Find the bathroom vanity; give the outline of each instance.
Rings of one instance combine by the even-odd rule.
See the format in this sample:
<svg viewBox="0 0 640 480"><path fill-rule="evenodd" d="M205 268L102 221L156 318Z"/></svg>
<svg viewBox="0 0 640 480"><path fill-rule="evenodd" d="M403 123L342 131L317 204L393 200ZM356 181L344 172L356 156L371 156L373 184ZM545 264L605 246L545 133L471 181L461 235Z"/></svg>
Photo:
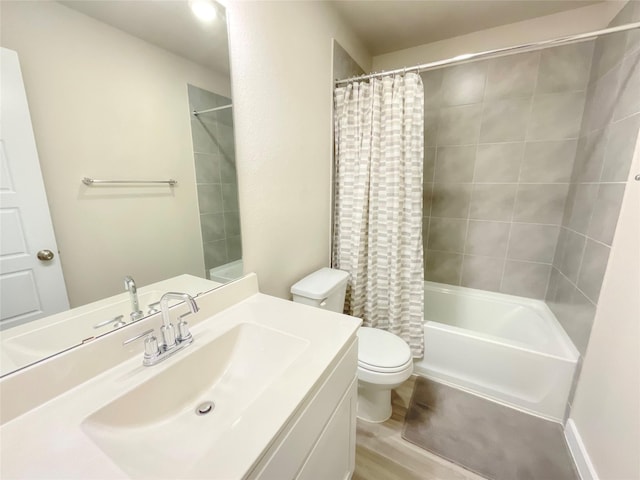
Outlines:
<svg viewBox="0 0 640 480"><path fill-rule="evenodd" d="M0 478L92 478L337 479L350 478L355 465L355 443L357 343L356 334L361 320L259 294L256 275L251 275L198 297L199 312L188 317L194 339L193 344L155 366L143 367L142 341L121 345L127 340L161 324L158 314L1 379ZM171 308L172 322L186 312L182 303Z"/></svg>

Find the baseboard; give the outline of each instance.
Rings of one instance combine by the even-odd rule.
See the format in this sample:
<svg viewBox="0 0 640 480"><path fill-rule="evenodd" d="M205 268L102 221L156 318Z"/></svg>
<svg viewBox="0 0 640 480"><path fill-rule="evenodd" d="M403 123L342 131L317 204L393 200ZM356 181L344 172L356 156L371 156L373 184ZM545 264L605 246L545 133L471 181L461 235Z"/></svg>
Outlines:
<svg viewBox="0 0 640 480"><path fill-rule="evenodd" d="M579 474L582 480L599 480L597 473L593 465L575 424L571 418L569 418L564 429L565 438Z"/></svg>

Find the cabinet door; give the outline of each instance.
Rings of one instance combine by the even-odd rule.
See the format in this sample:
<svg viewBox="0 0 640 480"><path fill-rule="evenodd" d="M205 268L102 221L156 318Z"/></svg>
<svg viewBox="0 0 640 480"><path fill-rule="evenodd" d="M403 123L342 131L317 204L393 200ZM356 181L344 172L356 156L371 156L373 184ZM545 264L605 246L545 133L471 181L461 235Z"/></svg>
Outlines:
<svg viewBox="0 0 640 480"><path fill-rule="evenodd" d="M354 380L318 440L298 475L296 480L341 480L350 478L353 473L355 465L355 430L357 395L357 380Z"/></svg>

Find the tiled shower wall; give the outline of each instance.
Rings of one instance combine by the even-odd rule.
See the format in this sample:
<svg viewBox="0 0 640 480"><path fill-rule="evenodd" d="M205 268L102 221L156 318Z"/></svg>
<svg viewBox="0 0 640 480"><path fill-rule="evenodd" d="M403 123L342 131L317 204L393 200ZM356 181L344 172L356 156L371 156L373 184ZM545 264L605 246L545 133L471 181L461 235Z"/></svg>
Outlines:
<svg viewBox="0 0 640 480"><path fill-rule="evenodd" d="M576 159L572 174L568 200L563 219L546 301L581 353L586 349L615 230L640 124L640 37L636 31L601 37L596 43L584 117L581 128ZM630 1L609 26L614 26L640 20L640 5Z"/></svg>
<svg viewBox="0 0 640 480"><path fill-rule="evenodd" d="M460 65L423 73L425 96L424 243L426 280L544 299L549 280L578 142L594 44L589 42Z"/></svg>
<svg viewBox="0 0 640 480"><path fill-rule="evenodd" d="M241 247L240 226L232 110L227 109L204 114L197 116L191 116L191 123L198 199L205 265L207 277L211 268L239 259L242 257ZM189 107L190 111L207 109L230 104L231 99L188 84Z"/></svg>

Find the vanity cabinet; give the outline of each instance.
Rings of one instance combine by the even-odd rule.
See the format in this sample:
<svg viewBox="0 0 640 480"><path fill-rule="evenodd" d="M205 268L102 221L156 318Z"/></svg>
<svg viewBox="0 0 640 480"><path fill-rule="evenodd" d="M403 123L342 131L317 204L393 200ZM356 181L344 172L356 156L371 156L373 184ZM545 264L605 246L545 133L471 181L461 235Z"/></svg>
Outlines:
<svg viewBox="0 0 640 480"><path fill-rule="evenodd" d="M341 480L351 478L355 464L355 427L357 392L357 332L360 320L260 294L253 274L197 298L201 310L191 316L193 345L151 368L142 367L142 343L132 343L130 349L123 348L124 341L159 324L158 314L0 380L0 438L0 478L50 478L87 479L118 478L312 480ZM194 408L205 400L212 400L216 406L211 415L195 415ZM169 311L174 325L187 308L179 305Z"/></svg>
<svg viewBox="0 0 640 480"><path fill-rule="evenodd" d="M357 340L354 340L342 356L319 382L319 386L307 398L295 416L290 420L248 477L252 479L269 480L341 480L351 478L355 465L355 448L357 389Z"/></svg>

